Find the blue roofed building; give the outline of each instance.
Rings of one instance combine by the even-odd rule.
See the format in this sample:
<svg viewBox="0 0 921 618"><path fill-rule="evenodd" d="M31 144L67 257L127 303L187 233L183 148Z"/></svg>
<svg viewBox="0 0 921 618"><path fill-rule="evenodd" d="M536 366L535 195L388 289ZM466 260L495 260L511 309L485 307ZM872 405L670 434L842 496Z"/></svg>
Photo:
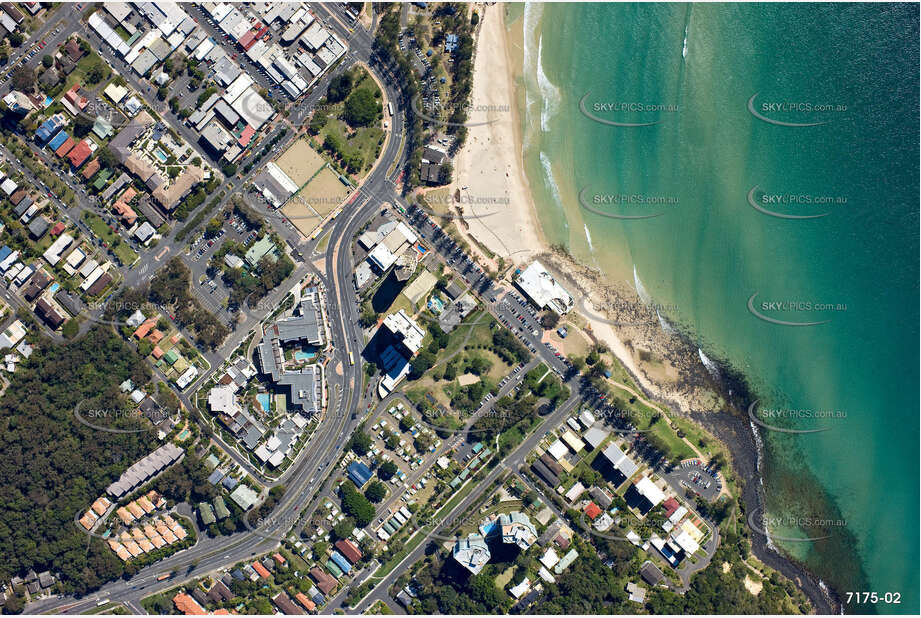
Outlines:
<svg viewBox="0 0 921 618"><path fill-rule="evenodd" d="M12 251L8 246L4 245L0 250L0 262L1 262L7 258L12 252Z"/></svg>
<svg viewBox="0 0 921 618"><path fill-rule="evenodd" d="M360 489L364 488L370 480L373 475L370 469L364 464L360 462L353 462L347 467L349 477L353 482Z"/></svg>
<svg viewBox="0 0 921 618"><path fill-rule="evenodd" d="M49 141L47 145L53 150L57 150L70 137L66 131L61 130Z"/></svg>
<svg viewBox="0 0 921 618"><path fill-rule="evenodd" d="M351 569L350 563L337 551L333 551L330 559L346 574L350 573Z"/></svg>
<svg viewBox="0 0 921 618"><path fill-rule="evenodd" d="M214 485L218 484L224 478L225 474L222 470L217 469L212 472L208 478L209 482Z"/></svg>
<svg viewBox="0 0 921 618"><path fill-rule="evenodd" d="M43 122L36 131L35 134L37 140L42 143L46 142L56 135L61 128L66 125L66 119L63 114L59 113L53 115Z"/></svg>
<svg viewBox="0 0 921 618"><path fill-rule="evenodd" d="M229 492L235 489L239 482L237 479L229 475L227 475L221 482L224 488L226 488Z"/></svg>
<svg viewBox="0 0 921 618"><path fill-rule="evenodd" d="M458 36L455 34L447 34L445 38L445 52L451 53L457 48L458 44Z"/></svg>

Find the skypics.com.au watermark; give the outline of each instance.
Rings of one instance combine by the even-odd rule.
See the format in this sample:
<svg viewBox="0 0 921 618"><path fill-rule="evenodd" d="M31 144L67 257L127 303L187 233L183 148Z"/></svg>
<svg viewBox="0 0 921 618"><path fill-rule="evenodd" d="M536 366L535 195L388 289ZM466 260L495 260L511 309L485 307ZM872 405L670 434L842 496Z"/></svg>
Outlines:
<svg viewBox="0 0 921 618"><path fill-rule="evenodd" d="M424 203L420 202L415 205L418 209L433 218L448 219L470 220L491 217L507 212L512 199L506 195L494 195L484 194L466 188L456 190L453 194L433 193L427 194L422 197ZM460 213L455 214L448 210L455 207ZM441 206L444 210L435 210L436 206Z"/></svg>
<svg viewBox="0 0 921 618"><path fill-rule="evenodd" d="M647 101L620 99L590 100L591 91L585 93L579 102L579 108L582 114L595 122L609 126L620 127L641 127L652 126L660 123L664 115L678 113L680 107L676 104Z"/></svg>
<svg viewBox="0 0 921 618"><path fill-rule="evenodd" d="M846 411L840 410L793 409L787 408L759 408L757 399L748 407L748 414L751 421L762 428L783 433L800 434L817 433L827 431L832 428L827 424L832 421L847 419ZM821 426L813 428L797 428L780 426L776 423L801 423L805 421L821 421Z"/></svg>
<svg viewBox="0 0 921 618"><path fill-rule="evenodd" d="M139 433L156 429L156 425L162 421L172 419L168 411L158 406L157 408L145 413L139 408L125 407L95 407L87 405L87 400L83 400L76 405L73 411L74 416L77 421L95 430L113 433ZM120 427L116 425L126 425L126 427Z"/></svg>
<svg viewBox="0 0 921 618"><path fill-rule="evenodd" d="M747 522L750 529L768 539L793 543L812 542L830 538L835 530L848 526L846 520L833 518L826 518L807 515L790 514L780 515L768 515L761 509L756 509L749 514ZM797 530L805 536L787 536L773 532L777 530L785 531L792 530Z"/></svg>
<svg viewBox="0 0 921 618"><path fill-rule="evenodd" d="M511 106L507 104L482 104L467 102L461 105L437 102L417 96L410 104L413 113L427 122L436 125L444 127L464 127L469 128L491 124L500 120L501 116L510 114L512 110ZM441 120L442 115L449 120Z"/></svg>
<svg viewBox="0 0 921 618"><path fill-rule="evenodd" d="M134 326L128 322L138 311L147 319L157 316L169 317L170 313L169 309L161 305L147 301L132 301L117 297L106 301L94 301L87 303L84 311L88 320L117 327Z"/></svg>
<svg viewBox="0 0 921 618"><path fill-rule="evenodd" d="M841 303L795 299L755 301L760 293L756 292L749 297L747 305L749 312L762 321L778 325L795 327L816 326L828 323L830 319L805 321L787 320L772 316L791 315L841 313L847 311L847 303Z"/></svg>
<svg viewBox="0 0 921 618"><path fill-rule="evenodd" d="M678 206L680 201L677 196L657 195L638 193L610 193L590 192L587 186L580 191L578 198L581 207L592 213L609 218L624 220L636 220L656 218L666 214L670 209Z"/></svg>
<svg viewBox="0 0 921 618"><path fill-rule="evenodd" d="M623 315L627 317L619 319L609 319L588 308L588 297L583 295L579 301L580 312L590 320L619 327L661 324L666 315L677 315L678 307L673 304L649 303L651 304L631 303L625 300L615 300L601 305L596 308L618 316ZM648 311L654 314L647 317L637 314Z"/></svg>
<svg viewBox="0 0 921 618"><path fill-rule="evenodd" d="M756 118L762 121L773 125L792 128L821 126L839 118L839 114L848 112L848 106L844 104L818 101L771 99L756 101L761 93L755 93L748 99L747 106L750 113Z"/></svg>
<svg viewBox="0 0 921 618"><path fill-rule="evenodd" d="M833 207L841 207L847 205L848 201L847 197L842 195L826 195L806 193L768 193L763 191L756 185L747 193L747 200L750 206L759 212L777 218L794 220L817 219L830 215Z"/></svg>

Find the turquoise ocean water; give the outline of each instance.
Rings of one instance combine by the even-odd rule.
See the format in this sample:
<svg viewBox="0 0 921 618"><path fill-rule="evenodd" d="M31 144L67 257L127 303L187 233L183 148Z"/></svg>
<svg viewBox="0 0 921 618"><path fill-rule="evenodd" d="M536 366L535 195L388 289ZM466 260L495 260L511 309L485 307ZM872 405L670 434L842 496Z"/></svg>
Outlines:
<svg viewBox="0 0 921 618"><path fill-rule="evenodd" d="M918 7L901 5L709 5L552 4L525 8L525 163L547 240L565 243L580 260L601 267L611 279L633 280L633 268L655 302L674 307L667 315L710 353L745 373L764 407L782 411L774 425L828 430L798 435L764 430L766 494L776 536L818 536L816 518L830 538L810 543L777 542L837 589L901 593L901 606L879 606L877 610L912 613L918 609L918 440L919 432ZM603 194L634 196L625 203L594 203L593 209L620 215L664 214L632 221L601 216L580 206L581 190L588 201ZM758 319L747 306L754 293L753 308L767 317L788 322L825 322L814 326L785 326ZM656 124L632 127L614 126L589 119L578 107L583 98L588 112L605 121ZM781 218L758 211L749 202L749 193L756 205L783 215L828 215L810 219Z"/></svg>

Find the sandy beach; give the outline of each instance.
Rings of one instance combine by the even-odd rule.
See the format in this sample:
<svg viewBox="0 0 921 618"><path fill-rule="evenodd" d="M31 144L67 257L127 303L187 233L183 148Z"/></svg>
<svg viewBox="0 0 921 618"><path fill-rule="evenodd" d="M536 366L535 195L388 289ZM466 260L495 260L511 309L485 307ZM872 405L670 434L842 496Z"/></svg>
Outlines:
<svg viewBox="0 0 921 618"><path fill-rule="evenodd" d="M477 36L473 86L468 121L468 135L464 146L455 157L453 183L450 187L451 209L455 214L463 214L465 219L455 219L462 234L474 236L478 242L496 256L518 263L544 249L544 242L528 187L522 158L519 115L515 87L515 72L521 64L513 61L514 51L505 27L504 8L500 3L490 6L478 5L482 22Z"/></svg>

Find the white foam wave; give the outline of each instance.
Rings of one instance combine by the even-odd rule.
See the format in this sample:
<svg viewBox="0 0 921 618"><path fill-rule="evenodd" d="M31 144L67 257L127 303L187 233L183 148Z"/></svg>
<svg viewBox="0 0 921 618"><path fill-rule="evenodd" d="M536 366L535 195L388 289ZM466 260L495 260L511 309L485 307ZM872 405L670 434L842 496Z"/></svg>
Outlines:
<svg viewBox="0 0 921 618"><path fill-rule="evenodd" d="M563 210L562 201L560 191L553 174L552 167L549 157L542 151L539 154L539 158L543 169L545 182L550 191L556 205L562 213ZM568 222L564 219L564 224L568 230Z"/></svg>
<svg viewBox="0 0 921 618"><path fill-rule="evenodd" d="M538 88L543 100L540 119L542 131L547 132L550 130L549 124L550 120L557 112L561 99L560 91L549 79L544 71L542 61L542 34L538 42L538 47L536 67L536 73Z"/></svg>
<svg viewBox="0 0 921 618"><path fill-rule="evenodd" d="M656 308L656 314L658 318L661 327L664 332L670 335L676 334L677 330L663 317Z"/></svg>
<svg viewBox="0 0 921 618"><path fill-rule="evenodd" d="M699 357L701 361L705 367L715 379L719 379L719 371L717 366L715 362L714 362L705 355L701 348L698 348Z"/></svg>
<svg viewBox="0 0 921 618"><path fill-rule="evenodd" d="M646 304L651 304L651 298L640 280L638 276L637 270L634 264L633 273L634 277L635 289L642 302Z"/></svg>

